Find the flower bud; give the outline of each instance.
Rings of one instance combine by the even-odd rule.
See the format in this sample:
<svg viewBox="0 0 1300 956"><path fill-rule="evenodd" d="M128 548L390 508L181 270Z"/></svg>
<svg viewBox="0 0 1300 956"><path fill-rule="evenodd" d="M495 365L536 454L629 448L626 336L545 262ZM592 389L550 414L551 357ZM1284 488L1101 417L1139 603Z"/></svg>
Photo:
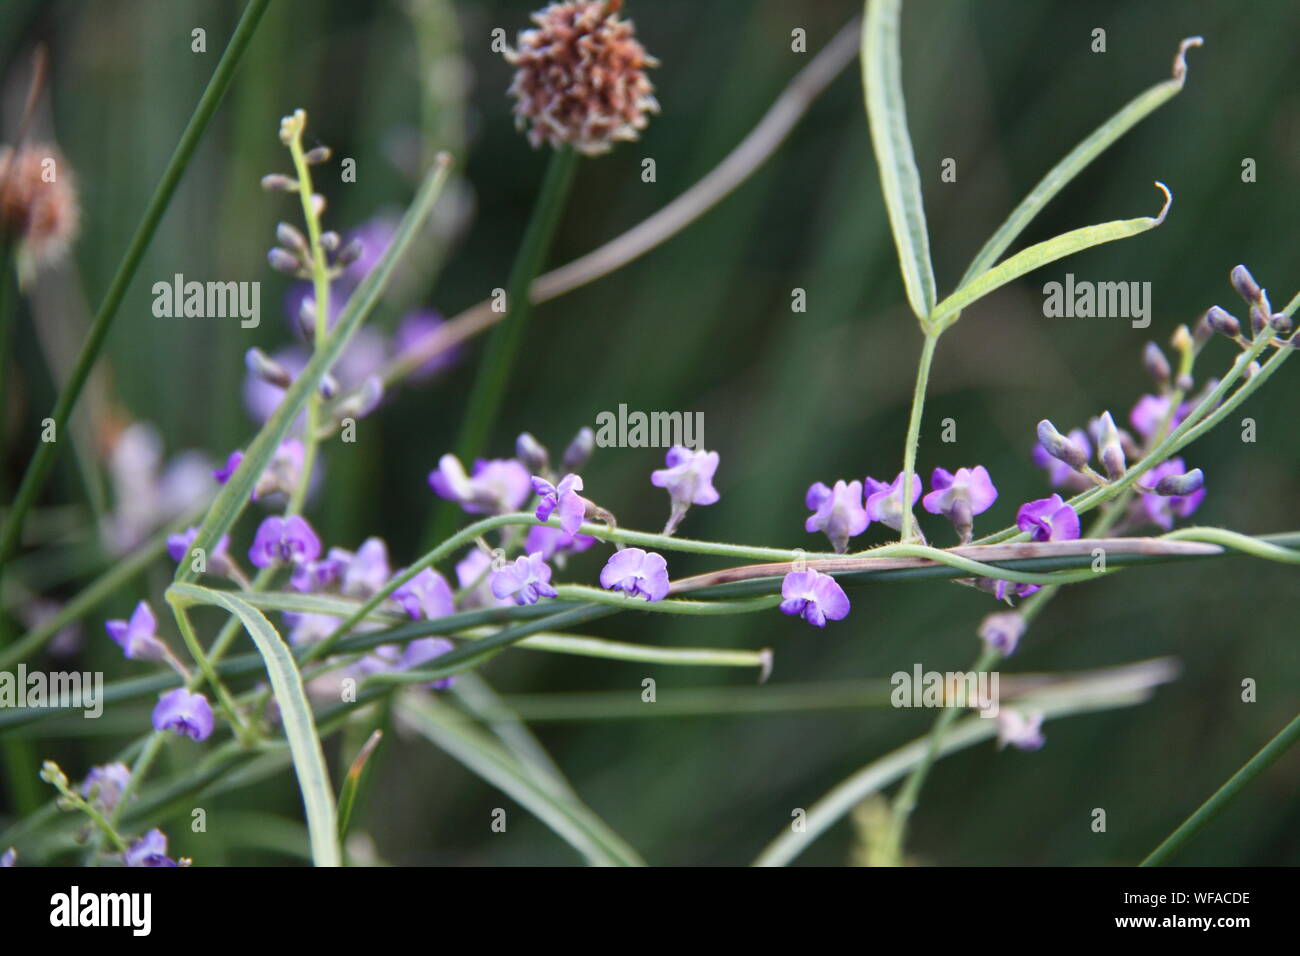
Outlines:
<svg viewBox="0 0 1300 956"><path fill-rule="evenodd" d="M276 237L280 245L298 254L305 256L308 250L307 240L297 228L286 222L280 222L276 228Z"/></svg>
<svg viewBox="0 0 1300 956"><path fill-rule="evenodd" d="M577 473L583 468L590 458L595 446L594 433L591 428L583 426L565 450L562 461L562 471L566 473Z"/></svg>
<svg viewBox="0 0 1300 956"><path fill-rule="evenodd" d="M281 174L275 173L263 176L261 180L261 187L268 191L295 192L300 188L297 179Z"/></svg>
<svg viewBox="0 0 1300 956"><path fill-rule="evenodd" d="M1044 419L1037 424L1037 436L1040 443L1048 454L1077 471L1081 470L1087 465L1087 454L1079 444L1059 432L1049 420Z"/></svg>
<svg viewBox="0 0 1300 956"><path fill-rule="evenodd" d="M1106 410L1098 420L1099 458L1108 476L1113 479L1120 477L1126 469L1126 460L1119 432L1110 413Z"/></svg>
<svg viewBox="0 0 1300 956"><path fill-rule="evenodd" d="M364 246L361 240L354 238L345 245L336 257L335 264L341 268L345 268L358 260L364 251Z"/></svg>
<svg viewBox="0 0 1300 956"><path fill-rule="evenodd" d="M332 399L338 394L339 388L339 384L336 378L330 373L326 373L322 378L319 384L319 392L322 397L328 400Z"/></svg>
<svg viewBox="0 0 1300 956"><path fill-rule="evenodd" d="M245 357L245 363L249 372L264 381L280 388L288 388L292 383L292 376L280 363L270 357L259 348L254 347L247 350Z"/></svg>
<svg viewBox="0 0 1300 956"><path fill-rule="evenodd" d="M1237 319L1219 306L1215 304L1204 314L1204 320L1214 332L1235 340L1240 334L1240 324Z"/></svg>
<svg viewBox="0 0 1300 956"><path fill-rule="evenodd" d="M378 376L372 375L366 379L362 386L339 402L334 411L334 417L340 421L346 418L360 419L370 414L382 400L384 392L383 380Z"/></svg>
<svg viewBox="0 0 1300 956"><path fill-rule="evenodd" d="M1204 476L1201 468L1195 468L1185 474L1166 476L1157 483L1154 489L1156 495L1174 497L1191 495L1202 488L1204 484Z"/></svg>
<svg viewBox="0 0 1300 956"><path fill-rule="evenodd" d="M1206 316L1202 315L1195 324L1192 331L1193 342L1198 347L1202 346L1212 338L1215 333L1215 329L1211 325Z"/></svg>
<svg viewBox="0 0 1300 956"><path fill-rule="evenodd" d="M1276 313L1270 318L1270 323L1273 329L1280 334L1288 334L1292 329L1292 320L1284 313Z"/></svg>
<svg viewBox="0 0 1300 956"><path fill-rule="evenodd" d="M1265 307L1261 307L1261 303L1255 302L1251 307L1249 314L1252 332L1252 335L1257 336L1269 325L1272 317L1270 312Z"/></svg>
<svg viewBox="0 0 1300 956"><path fill-rule="evenodd" d="M1019 612L1000 612L987 615L978 627L978 635L988 649L1005 656L1011 655L1015 650L1026 627L1024 619Z"/></svg>
<svg viewBox="0 0 1300 956"><path fill-rule="evenodd" d="M309 165L318 165L328 161L331 157L332 153L329 147L325 146L318 146L305 153L304 158L305 162Z"/></svg>
<svg viewBox="0 0 1300 956"><path fill-rule="evenodd" d="M342 241L338 232L330 230L322 233L320 237L320 242L323 249L327 252L335 252L340 246Z"/></svg>
<svg viewBox="0 0 1300 956"><path fill-rule="evenodd" d="M1256 301L1261 295L1263 291L1251 274L1246 266L1240 264L1231 269L1230 281L1240 296L1248 303Z"/></svg>
<svg viewBox="0 0 1300 956"><path fill-rule="evenodd" d="M1156 342L1148 342L1144 348L1143 359L1145 369L1157 385L1163 386L1168 383L1171 375L1171 366Z"/></svg>
<svg viewBox="0 0 1300 956"><path fill-rule="evenodd" d="M301 261L292 253L280 247L273 247L268 253L268 261L271 267L276 271L291 275L297 275L303 268Z"/></svg>
<svg viewBox="0 0 1300 956"><path fill-rule="evenodd" d="M524 432L519 435L516 442L516 458L534 475L545 475L549 467L549 451L528 432Z"/></svg>

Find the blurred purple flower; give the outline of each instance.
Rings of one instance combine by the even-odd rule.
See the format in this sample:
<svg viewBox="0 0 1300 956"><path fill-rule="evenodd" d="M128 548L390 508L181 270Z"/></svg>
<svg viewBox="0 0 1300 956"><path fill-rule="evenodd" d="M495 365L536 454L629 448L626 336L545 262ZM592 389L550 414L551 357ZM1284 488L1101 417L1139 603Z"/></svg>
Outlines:
<svg viewBox="0 0 1300 956"><path fill-rule="evenodd" d="M137 605L129 620L108 620L105 625L108 634L121 648L126 658L134 660L159 661L167 659L167 648L156 636L156 619L148 603L142 600Z"/></svg>
<svg viewBox="0 0 1300 956"><path fill-rule="evenodd" d="M1019 612L1000 612L987 615L979 626L978 635L988 649L992 650L1003 656L1010 656L1017 648L1019 641L1025 630L1025 620Z"/></svg>
<svg viewBox="0 0 1300 956"><path fill-rule="evenodd" d="M167 856L167 838L160 829L154 828L148 832L125 851L124 857L125 865L129 867L175 867L179 865Z"/></svg>
<svg viewBox="0 0 1300 956"><path fill-rule="evenodd" d="M287 518L275 516L266 517L260 525L249 553L250 560L256 567L265 568L279 561L296 563L316 561L321 552L320 540L306 520L299 515L292 515Z"/></svg>
<svg viewBox="0 0 1300 956"><path fill-rule="evenodd" d="M407 645L397 665L400 670L418 670L421 666L454 649L454 644L448 639L441 637L430 637L413 640ZM428 686L433 689L442 690L451 688L456 681L453 675L431 681Z"/></svg>
<svg viewBox="0 0 1300 956"><path fill-rule="evenodd" d="M170 535L167 540L167 553L174 562L180 563L190 559L192 546L199 532L199 526L192 526L183 533ZM224 575L230 567L227 550L229 545L229 535L223 535L213 549L206 557L205 561L208 572L217 575Z"/></svg>
<svg viewBox="0 0 1300 956"><path fill-rule="evenodd" d="M549 561L555 557L562 557L567 554L580 553L589 549L597 541L594 537L580 533L569 536L560 528L535 525L530 528L525 539L523 549L525 553L541 552L544 560Z"/></svg>
<svg viewBox="0 0 1300 956"><path fill-rule="evenodd" d="M115 808L130 779L130 770L123 762L117 762L92 768L81 785L80 792L83 797L96 803L106 811L110 811Z"/></svg>
<svg viewBox="0 0 1300 956"><path fill-rule="evenodd" d="M392 593L392 599L398 603L412 619L436 619L450 615L455 612L454 598L449 584L441 574L429 568L424 568L408 581Z"/></svg>
<svg viewBox="0 0 1300 956"><path fill-rule="evenodd" d="M1013 709L1003 709L998 714L998 748L1002 749L1009 744L1015 748L1027 751L1039 750L1045 743L1045 738L1041 731L1043 713L1033 713L1027 717Z"/></svg>
<svg viewBox="0 0 1300 956"><path fill-rule="evenodd" d="M454 455L446 454L440 459L438 468L429 474L428 481L431 488L442 498L457 502L469 514L494 514L518 510L531 493L530 477L526 469L515 459L479 460L475 462L472 476L467 476L462 465Z"/></svg>
<svg viewBox="0 0 1300 956"><path fill-rule="evenodd" d="M445 323L441 314L433 310L416 310L405 315L399 323L393 339L393 358L399 360L406 356L420 351ZM455 363L461 354L457 346L440 351L417 366L409 377L413 381L424 381Z"/></svg>
<svg viewBox="0 0 1300 956"><path fill-rule="evenodd" d="M488 573L491 569L492 558L480 548L474 547L457 563L455 568L459 587L462 591L461 607L465 609L498 606L511 606L515 603L510 598L497 598L491 593L488 582ZM525 542L524 551L529 552L542 549L533 547L532 531L548 531L561 538L564 534L560 530L534 526ZM549 554L543 552L543 560L548 560L555 553L553 549ZM576 535L574 544L586 535ZM588 547L595 539L589 539Z"/></svg>
<svg viewBox="0 0 1300 956"><path fill-rule="evenodd" d="M1135 430L1145 439L1151 439L1163 423L1170 410L1171 397L1146 394L1137 401L1130 413L1130 422ZM1185 402L1179 406L1170 423L1170 429L1176 428L1186 417L1191 409L1190 403Z"/></svg>
<svg viewBox="0 0 1300 956"><path fill-rule="evenodd" d="M672 534L692 505L709 505L717 502L721 496L712 484L720 459L719 453L692 449L676 444L670 448L666 455L666 468L653 471L651 475L651 485L666 489L670 494L672 510L664 534Z"/></svg>
<svg viewBox="0 0 1300 956"><path fill-rule="evenodd" d="M156 731L169 731L201 741L210 736L214 728L214 716L211 706L204 695L190 692L183 686L162 695L152 714L152 723Z"/></svg>

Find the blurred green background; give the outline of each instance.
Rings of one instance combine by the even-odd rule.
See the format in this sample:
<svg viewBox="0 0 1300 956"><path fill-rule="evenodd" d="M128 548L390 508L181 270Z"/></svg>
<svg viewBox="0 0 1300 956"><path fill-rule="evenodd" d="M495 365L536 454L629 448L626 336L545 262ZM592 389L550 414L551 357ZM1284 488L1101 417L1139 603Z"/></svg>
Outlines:
<svg viewBox="0 0 1300 956"><path fill-rule="evenodd" d="M1236 307L1227 271L1245 261L1280 306L1300 287L1292 218L1300 196L1300 88L1293 67L1300 12L1296 2L1061 2L910 0L904 10L904 80L940 290L950 290L983 240L1055 160L1137 93L1166 77L1179 39L1201 33L1185 90L1090 167L1031 225L1021 244L1090 223L1156 213L1155 178L1169 184L1176 201L1163 227L1053 265L981 301L942 341L931 383L919 467L987 465L1002 494L976 532L1008 524L1018 502L1048 493L1028 455L1039 418L1073 426L1109 407L1119 419L1148 387L1139 354L1215 302ZM505 457L522 429L558 450L602 409L703 411L707 447L720 451L719 504L690 513L684 535L773 546L822 548L802 527L809 483L897 473L920 335L908 312L881 201L855 60L761 171L689 230L617 273L536 309L491 450ZM492 28L523 29L532 3L275 0L130 289L101 364L109 370L96 399L161 428L169 454L194 447L220 457L253 434L240 399L245 349L291 342L279 303L289 285L265 266L276 220L298 218L290 200L260 191L259 176L288 166L275 132L280 115L305 107L311 136L359 164L355 185L323 179L330 226L344 231L409 200L421 154L448 147L462 177L443 223L448 255L421 257L373 324L390 331L404 308L422 304L452 315L503 285L547 159L512 129L508 66L488 48ZM1048 723L1046 749L1029 754L981 745L937 765L914 817L909 854L925 864L1130 864L1141 858L1293 715L1299 695L1294 571L1273 563L1230 561L1146 568L1060 595L1036 623L1003 672L1077 670L1175 654L1184 674L1143 706ZM52 275L17 324L4 488L13 489L54 390L33 322L75 330L100 297L243 5L228 1L8 0L0 11L7 136L12 136L34 42L49 45L52 83L42 117L78 175L84 223L72 266ZM933 712L868 708L771 715L537 721L534 728L590 806L654 864L746 863L804 807L858 767L928 729ZM661 66L652 75L662 110L639 141L582 164L549 264L566 262L632 226L698 180L745 135L797 70L861 7L854 0L629 0L625 10ZM853 591L854 614L820 633L777 613L696 620L620 615L589 626L591 634L662 644L775 648L771 684L886 678L899 669L965 669L976 655L975 625L996 606L988 595L944 584L874 586ZM352 547L370 533L386 537L396 564L414 558L436 503L424 475L452 445L482 342L472 342L456 369L428 384L399 388L351 446L326 449L326 485L308 513L327 542ZM389 738L359 823L383 860L405 864L565 864L578 858L542 825L424 741ZM1241 410L1257 422L1258 442L1246 444L1232 421L1185 453L1208 477L1199 521L1254 533L1300 529L1300 369L1289 367ZM1257 782L1177 859L1182 864L1300 864L1300 761L1293 753ZM650 666L517 652L494 659L483 675L505 695L640 694L642 678L655 677L661 702L687 688L750 686L750 672ZM171 820L172 849L207 864L289 862L258 835L268 813L297 819L300 800L288 771L277 779L207 800L208 834ZM152 317L150 285L174 275L263 281L262 327ZM629 527L659 530L667 501L647 480L662 454L654 449L599 449L585 474L588 491ZM1155 318L1144 332L1119 319L1044 319L1041 286L1069 272L1086 279L1152 282ZM77 777L147 726L144 705L111 712L96 737L38 737L34 747ZM160 592L169 571L160 565L139 590L119 595L86 620L82 664L118 677L142 673L104 640L101 622ZM800 863L849 863L855 836L846 821L813 845ZM64 454L47 505L88 500L74 457ZM1201 376L1226 369L1233 352L1219 341L1203 355ZM604 558L594 551L571 562L567 577L591 581ZM705 558L669 557L675 576L717 566ZM491 833L489 812L510 810L509 835ZM810 54L790 52L792 28L806 29ZM957 445L938 441L942 418L957 420ZM1092 808L1108 810L1108 833L1090 832ZM1240 702L1242 679L1258 681L1258 703ZM190 52L193 28L207 29L207 54ZM1107 53L1090 52L1092 28L1107 30ZM807 290L807 313L790 312L792 288ZM939 181L943 158L957 160L957 183ZM1258 182L1241 182L1242 158L1257 160ZM930 537L945 544L951 533L924 515ZM644 157L656 159L657 182L641 181ZM199 751L168 748L172 768Z"/></svg>

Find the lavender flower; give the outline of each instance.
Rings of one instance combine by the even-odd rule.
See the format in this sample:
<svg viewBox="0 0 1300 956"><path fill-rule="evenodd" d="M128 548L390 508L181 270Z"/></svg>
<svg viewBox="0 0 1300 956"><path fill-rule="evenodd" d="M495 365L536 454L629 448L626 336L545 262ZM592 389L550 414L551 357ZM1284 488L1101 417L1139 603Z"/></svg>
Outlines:
<svg viewBox="0 0 1300 956"><path fill-rule="evenodd" d="M1176 519L1190 516L1200 505L1206 494L1203 484L1203 475L1199 468L1187 472L1182 458L1172 458L1155 467L1145 478L1152 490L1144 492L1141 496L1142 507L1150 520L1166 530L1171 529Z"/></svg>
<svg viewBox="0 0 1300 956"><path fill-rule="evenodd" d="M586 512L586 500L577 493L583 489L583 480L578 474L568 474L561 479L557 486L543 478L535 476L531 478L532 488L541 498L536 511L536 518L540 521L547 521L552 513L558 510L561 521L561 528L566 536L572 537L581 525Z"/></svg>
<svg viewBox="0 0 1300 956"><path fill-rule="evenodd" d="M1023 616L1016 612L1000 612L987 615L979 626L978 635L988 649L1004 656L1009 656L1014 653L1026 626Z"/></svg>
<svg viewBox="0 0 1300 956"><path fill-rule="evenodd" d="M672 535L691 505L709 505L717 502L720 497L712 482L720 460L718 452L698 451L676 444L666 454L666 468L653 471L650 484L668 490L673 508L663 533Z"/></svg>
<svg viewBox="0 0 1300 956"><path fill-rule="evenodd" d="M1013 582L1001 579L980 578L977 582L977 586L992 593L998 601L1013 604L1012 599L1028 596L1039 590L1042 586L1020 582Z"/></svg>
<svg viewBox="0 0 1300 956"><path fill-rule="evenodd" d="M10 847L2 854L0 854L0 868L11 868L16 866L17 853L15 847Z"/></svg>
<svg viewBox="0 0 1300 956"><path fill-rule="evenodd" d="M964 539L969 537L972 528L973 516L983 513L997 500L998 493L986 469L978 465L973 468L959 468L954 475L941 467L933 470L931 482L932 491L922 499L923 508L931 514L942 515L952 522Z"/></svg>
<svg viewBox="0 0 1300 956"><path fill-rule="evenodd" d="M218 483L222 485L226 484L236 471L243 460L244 454L241 450L237 450L230 453L224 466L213 471L213 476Z"/></svg>
<svg viewBox="0 0 1300 956"><path fill-rule="evenodd" d="M1036 500L1023 504L1017 512L1016 523L1019 529L1030 534L1032 540L1042 542L1077 539L1080 535L1079 517L1072 507L1064 502L1058 493L1046 498Z"/></svg>
<svg viewBox="0 0 1300 956"><path fill-rule="evenodd" d="M1008 744L1020 750L1033 751L1040 749L1045 744L1045 738L1041 731L1044 714L1035 712L1027 717L1013 709L1002 709L998 714L998 748L1002 749Z"/></svg>
<svg viewBox="0 0 1300 956"><path fill-rule="evenodd" d="M1049 482L1052 487L1065 487L1077 490L1090 487L1091 483L1068 463L1052 454L1040 441L1033 449L1032 458L1036 465L1047 470ZM1092 452L1085 430L1075 428L1063 437L1074 447L1082 452L1082 460L1085 465Z"/></svg>
<svg viewBox="0 0 1300 956"><path fill-rule="evenodd" d="M530 528L525 539L523 550L527 553L541 551L544 560L549 561L554 557L562 558L567 554L584 552L597 542L594 537L580 533L569 536L560 528L554 528L549 526L535 525Z"/></svg>
<svg viewBox="0 0 1300 956"><path fill-rule="evenodd" d="M156 637L156 619L148 603L142 600L137 605L129 620L111 620L106 622L105 627L109 635L121 648L125 657L134 660L157 661L164 660L168 655L167 647Z"/></svg>
<svg viewBox="0 0 1300 956"><path fill-rule="evenodd" d="M626 548L612 555L600 573L600 583L605 589L620 590L631 596L640 596L650 603L665 598L669 591L669 581L666 561L662 555L637 548Z"/></svg>
<svg viewBox="0 0 1300 956"><path fill-rule="evenodd" d="M805 528L809 533L821 531L826 533L836 553L843 553L847 550L848 540L866 530L870 521L863 504L863 488L861 482L837 480L833 489L820 482L811 485L806 494L806 506L815 512L805 520Z"/></svg>
<svg viewBox="0 0 1300 956"><path fill-rule="evenodd" d="M429 568L424 568L408 581L393 592L392 597L412 619L418 620L422 617L431 620L447 616L455 612L454 598L449 584L441 574Z"/></svg>
<svg viewBox="0 0 1300 956"><path fill-rule="evenodd" d="M874 521L878 521L897 531L901 531L903 510L902 500L903 494L904 474L900 472L893 482L888 484L869 477L866 478L866 511L869 518ZM913 475L911 483L911 500L908 510L914 507L922 492L922 483L919 476Z"/></svg>
<svg viewBox="0 0 1300 956"><path fill-rule="evenodd" d="M589 460L595 446L595 438L594 431L589 427L583 426L578 432L567 447L563 455L561 468L565 471L576 473L582 469Z"/></svg>
<svg viewBox="0 0 1300 956"><path fill-rule="evenodd" d="M182 736L187 736L197 741L205 740L214 730L214 716L211 706L204 695L190 692L183 686L162 695L152 714L152 722L155 730L162 731L170 730Z"/></svg>
<svg viewBox="0 0 1300 956"><path fill-rule="evenodd" d="M255 484L251 494L251 500L255 501L277 493L291 494L300 482L305 460L305 449L303 443L297 439L290 438L281 443L277 448L270 462Z"/></svg>
<svg viewBox="0 0 1300 956"><path fill-rule="evenodd" d="M492 559L487 553L476 547L470 550L455 568L459 587L462 591L461 606L466 609L479 607L512 606L514 602L508 598L500 599L492 595L488 585L488 574L491 569ZM564 536L561 530L536 526L531 530L551 532L554 536ZM531 531L523 549L530 553L538 548L533 547ZM551 555L543 552L544 560L549 560ZM576 535L574 541L588 536Z"/></svg>
<svg viewBox="0 0 1300 956"><path fill-rule="evenodd" d="M789 572L783 579L781 611L787 615L800 616L813 626L824 627L827 620L840 620L846 617L850 609L850 602L840 585L829 575L813 569Z"/></svg>
<svg viewBox="0 0 1300 956"><path fill-rule="evenodd" d="M1167 396L1160 396L1148 394L1141 397L1130 412L1130 422L1135 430L1145 439L1150 440L1161 427L1170 410L1171 399ZM1192 406L1185 402L1178 407L1170 422L1169 429L1176 428L1186 417Z"/></svg>
<svg viewBox="0 0 1300 956"><path fill-rule="evenodd" d="M401 360L410 354L423 354L445 321L439 312L432 310L418 310L409 313L402 318L394 335L394 359ZM440 350L419 364L408 377L414 382L425 381L456 362L460 350L452 348Z"/></svg>
<svg viewBox="0 0 1300 956"><path fill-rule="evenodd" d="M321 541L305 519L298 515L292 515L287 518L272 516L263 520L256 534L249 556L253 565L259 568L265 568L279 561L298 563L315 561L321 553Z"/></svg>
<svg viewBox="0 0 1300 956"><path fill-rule="evenodd" d="M191 549L199 531L198 526L192 526L183 533L170 535L167 540L167 551L171 559L179 563L191 558ZM209 573L223 575L231 568L227 551L230 536L224 534L206 558L206 566Z"/></svg>
<svg viewBox="0 0 1300 956"><path fill-rule="evenodd" d="M439 461L439 467L428 475L428 481L432 489L442 498L456 502L469 514L495 514L513 511L521 507L531 492L530 476L525 468L514 459L480 460L475 461L472 477L467 476L462 465L454 455L446 454Z"/></svg>
<svg viewBox="0 0 1300 956"><path fill-rule="evenodd" d="M113 810L127 786L130 778L130 770L124 763L119 762L93 767L83 782L80 791L87 800L96 802L105 811Z"/></svg>
<svg viewBox="0 0 1300 956"><path fill-rule="evenodd" d="M155 827L125 850L124 860L127 867L175 867L179 865L167 856L167 836Z"/></svg>
<svg viewBox="0 0 1300 956"><path fill-rule="evenodd" d="M414 670L444 654L454 649L454 644L448 639L441 637L430 637L413 640L407 645L397 665L399 670ZM455 676L449 676L431 681L428 687L438 690L450 689L455 684Z"/></svg>
<svg viewBox="0 0 1300 956"><path fill-rule="evenodd" d="M339 617L315 613L284 612L283 617L286 625L289 629L288 637L291 644L296 646L314 644L330 636L343 621ZM358 630L364 629L359 626Z"/></svg>
<svg viewBox="0 0 1300 956"><path fill-rule="evenodd" d="M345 563L341 578L341 591L344 596L365 599L369 598L382 589L391 576L386 545L384 541L377 537L370 537L364 541L355 554Z"/></svg>
<svg viewBox="0 0 1300 956"><path fill-rule="evenodd" d="M353 554L345 549L332 547L325 557L314 560L295 563L291 575L290 584L294 589L304 593L310 593L326 589L340 582L349 564L354 558Z"/></svg>
<svg viewBox="0 0 1300 956"><path fill-rule="evenodd" d="M554 598L558 592L549 584L552 572L540 553L534 552L525 557L519 557L514 562L492 572L490 576L490 588L493 595L499 599L511 597L517 605L535 604L541 597Z"/></svg>

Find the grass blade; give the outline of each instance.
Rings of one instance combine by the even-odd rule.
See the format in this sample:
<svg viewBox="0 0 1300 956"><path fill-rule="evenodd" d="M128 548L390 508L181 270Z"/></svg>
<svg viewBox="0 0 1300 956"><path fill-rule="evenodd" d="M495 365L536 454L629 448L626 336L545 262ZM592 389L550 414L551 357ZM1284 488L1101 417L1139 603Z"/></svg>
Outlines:
<svg viewBox="0 0 1300 956"><path fill-rule="evenodd" d="M339 798L337 827L340 841L345 838L350 822L351 816L369 759L377 748L383 737L383 730L376 729L370 736L357 755L346 774Z"/></svg>
<svg viewBox="0 0 1300 956"><path fill-rule="evenodd" d="M959 283L959 289L990 269L1039 211L1096 158L1127 132L1182 90L1186 79L1186 50L1203 44L1202 37L1190 37L1182 41L1175 57L1172 78L1155 85L1136 97L1081 142L1043 177L980 250Z"/></svg>
<svg viewBox="0 0 1300 956"><path fill-rule="evenodd" d="M907 124L901 77L900 40L900 0L868 0L863 27L861 57L864 92L871 137L878 164L882 190L909 303L919 319L926 320L936 305L936 285L931 262L920 181Z"/></svg>
<svg viewBox="0 0 1300 956"><path fill-rule="evenodd" d="M274 627L260 611L228 593L186 584L174 584L168 591L187 601L220 607L238 617L262 656L280 712L305 808L313 860L316 866L341 866L335 802L310 704L292 654Z"/></svg>
<svg viewBox="0 0 1300 956"><path fill-rule="evenodd" d="M1088 248L1137 235L1163 223L1173 199L1165 185L1157 181L1156 186L1163 192L1166 201L1157 216L1113 221L1079 228L1031 246L1012 256L958 289L935 307L933 318L934 327L941 331L955 322L961 311L974 302L998 288L1040 267Z"/></svg>

